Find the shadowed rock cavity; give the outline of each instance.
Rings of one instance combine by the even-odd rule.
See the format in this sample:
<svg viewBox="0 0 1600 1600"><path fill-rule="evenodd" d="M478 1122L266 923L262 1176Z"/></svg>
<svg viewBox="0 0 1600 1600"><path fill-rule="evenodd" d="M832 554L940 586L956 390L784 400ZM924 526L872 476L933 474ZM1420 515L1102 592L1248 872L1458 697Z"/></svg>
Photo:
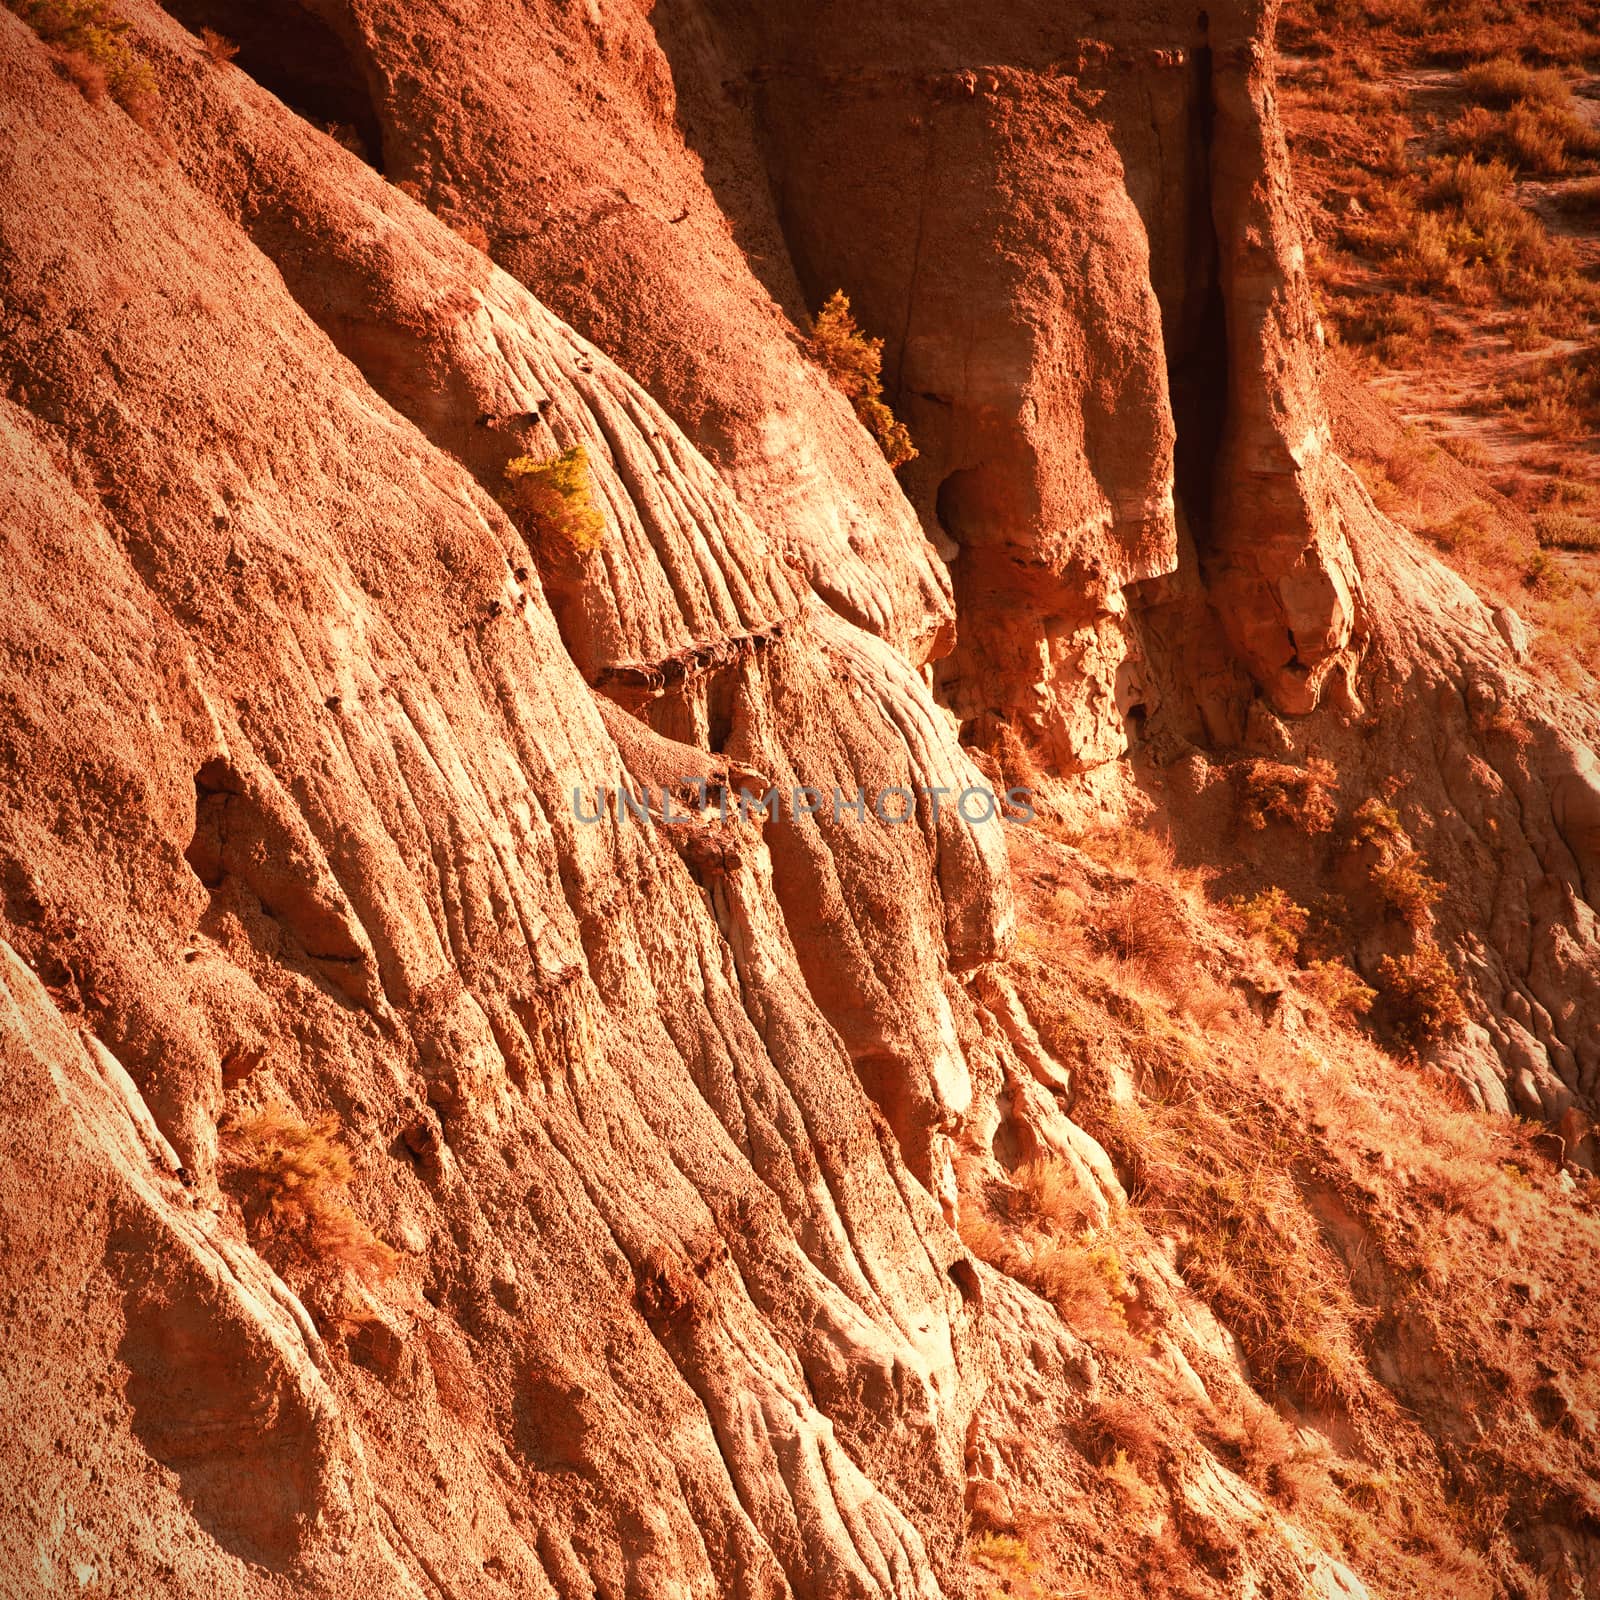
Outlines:
<svg viewBox="0 0 1600 1600"><path fill-rule="evenodd" d="M246 6L225 0L174 0L164 8L194 33L208 27L238 48L233 62L300 115L330 133L374 168L383 171L383 129L368 85L356 58L334 25L295 0L253 0Z"/></svg>

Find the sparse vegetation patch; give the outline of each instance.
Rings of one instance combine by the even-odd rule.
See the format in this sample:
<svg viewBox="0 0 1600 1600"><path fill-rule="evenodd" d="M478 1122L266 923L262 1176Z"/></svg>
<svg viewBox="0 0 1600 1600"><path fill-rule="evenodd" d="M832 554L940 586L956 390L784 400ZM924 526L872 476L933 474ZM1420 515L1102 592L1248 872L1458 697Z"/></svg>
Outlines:
<svg viewBox="0 0 1600 1600"><path fill-rule="evenodd" d="M812 350L836 387L849 399L857 414L877 442L892 469L911 461L917 453L906 427L896 419L882 397L881 375L883 339L868 337L857 324L843 290L835 290L817 314L813 324Z"/></svg>
<svg viewBox="0 0 1600 1600"><path fill-rule="evenodd" d="M150 126L155 119L158 97L156 81L150 66L127 36L131 25L105 0L4 0L8 7L28 24L39 37L54 48L70 75L92 103L107 94L141 126Z"/></svg>
<svg viewBox="0 0 1600 1600"><path fill-rule="evenodd" d="M1313 757L1304 768L1265 760L1253 760L1243 772L1240 817L1251 829L1262 830L1271 822L1283 823L1309 835L1327 832L1333 825L1337 812L1332 792L1336 777L1330 763Z"/></svg>

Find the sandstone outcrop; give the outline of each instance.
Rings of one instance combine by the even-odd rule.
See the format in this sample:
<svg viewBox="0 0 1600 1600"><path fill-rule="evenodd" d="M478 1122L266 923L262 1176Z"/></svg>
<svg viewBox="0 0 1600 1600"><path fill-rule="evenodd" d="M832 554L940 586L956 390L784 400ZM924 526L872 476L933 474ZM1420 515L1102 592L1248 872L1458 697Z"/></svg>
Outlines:
<svg viewBox="0 0 1600 1600"><path fill-rule="evenodd" d="M1078 1072L1016 947L1016 862L1003 819L932 799L1003 788L1018 747L1103 801L1145 784L1199 855L1224 836L1206 753L1336 754L1352 792L1409 766L1418 798L1405 821L1452 883L1440 935L1471 956L1475 1024L1441 1059L1485 1105L1560 1118L1594 1103L1600 1060L1594 909L1600 830L1592 714L1530 682L1490 612L1376 512L1334 450L1256 6L1087 17L1019 3L1000 21L957 6L488 5L471 20L422 0L126 3L161 96L154 130L81 90L17 16L0 11L0 525L11 604L0 619L0 1059L14 1158L0 1188L7 1248L0 1381L14 1425L0 1541L4 1593L885 1596L967 1594L977 1515L1121 1468L1078 1437L1117 1384L1166 1421L1168 1510L1123 1485L1151 1541L1175 1540L1199 1593L1366 1594L1360 1575L1205 1430L1264 1409L1242 1349L1148 1232L1134 1233L1112 1376L1052 1300L969 1249L972 1172L1064 1171L1088 1229L1119 1227L1136 1184L1073 1110ZM353 1168L307 1170L338 1195L342 1248L308 1253L251 1206L240 1131L333 1118ZM899 483L805 347L806 310L841 283L886 344L886 372L921 453ZM560 548L502 504L506 462L582 445L606 536L594 550ZM1306 1420L1308 1431L1393 1465L1462 1430L1447 1402L1394 1445L1392 1401L1369 1374ZM914 805L898 826L836 802L898 788ZM1090 1570L1154 1583L1137 1539ZM1568 1496L1589 1445L1577 1422L1551 1475ZM1511 1562L1557 1543L1548 1509ZM585 821L598 788L645 797ZM770 815L726 802L740 788L781 796ZM1107 1046L1128 1105L1142 1070ZM1593 1529L1573 1513L1572 1561L1593 1555Z"/></svg>

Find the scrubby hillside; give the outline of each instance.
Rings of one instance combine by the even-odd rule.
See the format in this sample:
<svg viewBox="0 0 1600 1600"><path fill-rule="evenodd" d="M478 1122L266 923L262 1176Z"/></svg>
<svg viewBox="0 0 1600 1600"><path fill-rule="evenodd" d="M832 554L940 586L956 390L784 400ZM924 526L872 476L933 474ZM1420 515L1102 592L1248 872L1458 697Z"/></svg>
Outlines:
<svg viewBox="0 0 1600 1600"><path fill-rule="evenodd" d="M12 1157L0 1179L1 1594L621 1596L1600 1595L1592 1113L1600 1083L1600 733L1592 707L1535 669L1526 621L1438 564L1335 447L1379 449L1394 421L1327 367L1276 105L1270 7L854 5L593 4L173 0L17 0L0 14L0 528L10 604L0 615L0 1080ZM1511 516L1466 465L1440 491ZM898 789L910 820L848 801Z"/></svg>
<svg viewBox="0 0 1600 1600"><path fill-rule="evenodd" d="M1600 662L1594 551L1600 548L1600 367L1600 32L1589 8L1504 1L1466 13L1460 7L1316 0L1285 6L1278 27L1295 174L1307 204L1316 280L1343 368L1384 396L1400 415L1399 429L1353 425L1340 436L1383 508L1418 530L1480 588L1521 608L1538 623L1533 648L1540 665L1578 693L1588 693ZM1472 492L1460 493L1456 461L1475 470Z"/></svg>

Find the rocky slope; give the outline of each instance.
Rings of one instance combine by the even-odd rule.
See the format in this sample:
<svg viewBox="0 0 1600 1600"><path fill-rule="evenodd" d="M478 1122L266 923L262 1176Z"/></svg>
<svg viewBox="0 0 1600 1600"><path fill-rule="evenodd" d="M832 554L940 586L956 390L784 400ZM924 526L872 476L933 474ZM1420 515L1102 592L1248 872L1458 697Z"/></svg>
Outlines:
<svg viewBox="0 0 1600 1600"><path fill-rule="evenodd" d="M828 1596L1095 1593L1600 1592L1587 1302L1566 1304L1594 1250L1585 1120L1600 1074L1600 789L1593 713L1526 676L1520 632L1387 522L1334 450L1260 10L899 7L661 5L179 4L122 7L160 99L140 121L10 11L0 13L0 309L5 322L0 1025L8 1128L0 1378L10 1419L0 1581L4 1593ZM1160 960L1127 929L1139 886L1079 850L1089 818L1149 812L1241 889L1346 890L1359 971L1437 940L1466 980L1469 1019L1401 1069L1174 887L1158 911L1184 938ZM1351 854L1285 823L1239 827L1237 795L1259 759L1332 762L1341 817L1380 791L1447 887L1435 911L1388 916ZM888 385L921 450L899 483L806 348L807 311L840 284L885 344ZM1217 1107L1178 1142L1217 1161L1210 1197L1245 1171L1226 1138L1251 1078L1283 1127L1262 1205L1217 1213L1161 1182L1149 1098ZM583 445L606 535L591 551L552 544L503 500L506 462ZM1203 1216L1262 1270L1326 1287L1320 1317L1230 1291L1193 1237ZM904 826L837 808L752 817L717 801L739 787L921 795ZM971 820L926 793L1037 781L1041 828ZM598 784L646 792L653 819L580 820ZM1498 1117L1511 1107L1560 1127L1555 1159ZM1338 1078L1342 1122L1303 1089Z"/></svg>

